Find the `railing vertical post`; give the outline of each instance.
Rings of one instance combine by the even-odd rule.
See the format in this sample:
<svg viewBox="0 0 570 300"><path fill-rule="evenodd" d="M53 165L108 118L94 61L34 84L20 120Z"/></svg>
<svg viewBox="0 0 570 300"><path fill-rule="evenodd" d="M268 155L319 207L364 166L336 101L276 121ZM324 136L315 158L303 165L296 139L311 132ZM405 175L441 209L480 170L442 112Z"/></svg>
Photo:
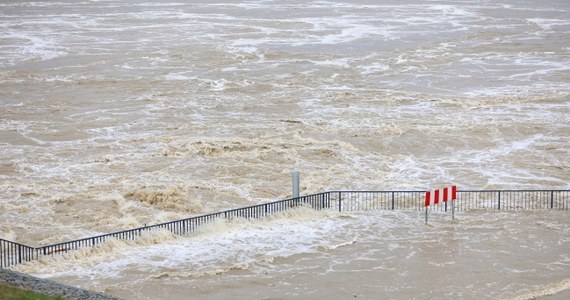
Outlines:
<svg viewBox="0 0 570 300"><path fill-rule="evenodd" d="M501 208L501 193L502 192L498 191L498 210L502 209Z"/></svg>
<svg viewBox="0 0 570 300"><path fill-rule="evenodd" d="M22 261L22 245L18 245L18 263L20 263L21 265Z"/></svg>
<svg viewBox="0 0 570 300"><path fill-rule="evenodd" d="M551 191L550 208L553 209L554 203L554 191Z"/></svg>
<svg viewBox="0 0 570 300"><path fill-rule="evenodd" d="M339 208L339 212L343 211L342 210L342 204L341 193L339 190L338 194Z"/></svg>
<svg viewBox="0 0 570 300"><path fill-rule="evenodd" d="M393 190L391 193L391 199L392 203L390 204L392 204L391 209L394 210L395 208L395 193Z"/></svg>

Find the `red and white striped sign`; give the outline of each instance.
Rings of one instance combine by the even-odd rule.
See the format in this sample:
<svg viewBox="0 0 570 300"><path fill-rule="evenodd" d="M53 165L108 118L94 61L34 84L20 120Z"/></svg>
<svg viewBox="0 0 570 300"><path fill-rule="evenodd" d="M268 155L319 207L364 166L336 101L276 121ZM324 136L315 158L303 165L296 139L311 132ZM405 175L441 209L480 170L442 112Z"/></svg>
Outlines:
<svg viewBox="0 0 570 300"><path fill-rule="evenodd" d="M456 200L457 198L457 186L453 186L450 188L447 187L439 190L430 191L426 192L425 197L425 206L427 206L437 204L441 201L443 202L447 202L449 200ZM432 195L432 191L433 193L433 198Z"/></svg>

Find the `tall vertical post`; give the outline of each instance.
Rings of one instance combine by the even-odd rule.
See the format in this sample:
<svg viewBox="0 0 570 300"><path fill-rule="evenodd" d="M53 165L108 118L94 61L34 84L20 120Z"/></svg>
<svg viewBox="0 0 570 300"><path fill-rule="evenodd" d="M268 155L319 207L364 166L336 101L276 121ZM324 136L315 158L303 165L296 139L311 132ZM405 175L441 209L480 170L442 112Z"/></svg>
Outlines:
<svg viewBox="0 0 570 300"><path fill-rule="evenodd" d="M298 198L300 195L300 173L299 171L296 171L292 172L292 197L294 198Z"/></svg>

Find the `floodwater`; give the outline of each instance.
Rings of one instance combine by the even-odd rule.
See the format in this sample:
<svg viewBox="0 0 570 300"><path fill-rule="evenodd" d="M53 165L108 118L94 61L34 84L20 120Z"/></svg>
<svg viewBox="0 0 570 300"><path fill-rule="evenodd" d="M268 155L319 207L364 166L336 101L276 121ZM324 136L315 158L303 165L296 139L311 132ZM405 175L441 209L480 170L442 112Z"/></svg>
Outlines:
<svg viewBox="0 0 570 300"><path fill-rule="evenodd" d="M2 1L0 14L0 238L36 246L290 197L292 171L301 171L301 194L333 190L427 190L455 183L461 189L570 189L570 3L566 1L333 1L112 1L62 1ZM253 223L219 224L198 236L178 238L159 232L132 246L117 241L65 260L55 259L18 267L23 271L128 298L234 298L317 298L333 295L342 298L526 298L568 290L570 274L568 213L543 211L508 213L466 212L453 222L444 214L426 227L421 216L410 212L366 212L346 214L300 211Z"/></svg>
<svg viewBox="0 0 570 300"><path fill-rule="evenodd" d="M135 243L114 241L93 249L86 249L60 257L50 258L18 266L16 270L131 299L406 299L525 299L570 291L570 221L567 211L492 212L478 211L458 214L453 221L450 214L432 213L427 227L422 212L374 211L352 213L320 212L300 209L260 221L240 221L217 223L190 237L175 237L165 232L152 234Z"/></svg>

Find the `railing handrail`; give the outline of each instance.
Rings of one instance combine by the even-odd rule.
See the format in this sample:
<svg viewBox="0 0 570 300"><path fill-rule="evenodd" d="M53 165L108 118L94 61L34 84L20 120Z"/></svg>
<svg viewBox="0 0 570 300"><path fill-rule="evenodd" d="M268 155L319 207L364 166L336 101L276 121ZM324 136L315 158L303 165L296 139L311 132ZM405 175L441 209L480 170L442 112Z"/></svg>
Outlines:
<svg viewBox="0 0 570 300"><path fill-rule="evenodd" d="M35 259L42 255L46 255L73 250L88 246L93 246L105 242L108 238L127 239L133 239L139 236L144 232L162 228L177 234L183 234L195 232L198 227L218 219L224 219L230 217L261 218L299 205L303 203L309 203L316 209L332 208L334 200L339 204L333 208L338 210L371 209L368 204L363 208L353 199L343 199L343 194L370 196L372 194L391 194L389 201L385 195L382 199L384 209L395 209L396 194L398 201L406 201L402 206L398 202L397 209L405 209L410 208L419 209L423 208L422 190L333 190L330 191L290 198L211 213L140 227L113 232L44 246L34 247L0 238L0 268ZM501 203L501 194L518 193L550 193L551 197L546 200L551 200L545 208L553 209L554 193L561 193L565 197L570 198L570 189L559 189L495 190L458 190L458 196L467 195L471 193L492 194L497 193L498 197L497 209L501 209L501 204L506 205L512 204L513 200L509 197ZM570 209L570 205L565 202L561 209ZM411 193L413 197L400 197ZM524 199L525 203L529 202L528 198ZM494 206L482 206L488 208Z"/></svg>
<svg viewBox="0 0 570 300"><path fill-rule="evenodd" d="M28 248L34 249L36 248L27 245L12 241L1 238L0 237L0 242L3 242L13 244L17 246L27 247Z"/></svg>
<svg viewBox="0 0 570 300"><path fill-rule="evenodd" d="M246 210L252 208L262 207L266 205L292 201L307 197L318 195L323 195L329 192L320 193L302 196L295 198L290 198L281 200L242 207L227 210L219 212L210 213L177 220L170 221L162 223L155 224L129 229L83 238L69 241L61 242L53 244L40 246L34 249L39 249L49 247L53 247L65 245L70 243L74 243L78 242L110 237L126 233L141 231L165 226L166 225L178 223L203 218L213 217L217 216L221 216L227 213L238 211ZM26 247L34 248L35 247L27 246Z"/></svg>

